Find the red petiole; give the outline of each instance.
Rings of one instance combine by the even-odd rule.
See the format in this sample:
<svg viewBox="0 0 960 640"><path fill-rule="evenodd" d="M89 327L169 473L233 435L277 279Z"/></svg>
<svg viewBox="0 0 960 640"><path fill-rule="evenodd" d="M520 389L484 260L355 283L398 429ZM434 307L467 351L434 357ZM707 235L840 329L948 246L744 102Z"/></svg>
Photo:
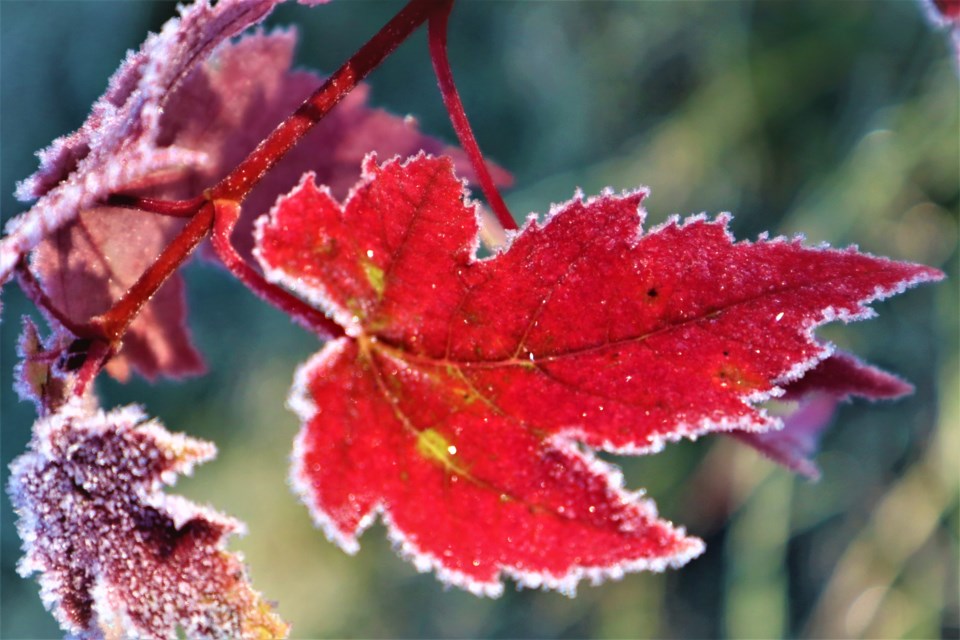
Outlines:
<svg viewBox="0 0 960 640"><path fill-rule="evenodd" d="M149 301L159 288L182 264L206 236L212 226L214 210L212 204L207 203L190 219L180 232L136 282L111 309L90 321L99 337L111 342L118 342L145 304Z"/></svg>
<svg viewBox="0 0 960 640"><path fill-rule="evenodd" d="M154 199L123 194L111 194L104 203L107 206L135 209L142 211L166 216L186 218L191 217L197 213L207 200L203 195L189 200L175 201Z"/></svg>
<svg viewBox="0 0 960 640"><path fill-rule="evenodd" d="M240 202L260 179L316 124L363 79L400 45L417 28L450 0L412 0L344 64L327 79L325 83L265 139L262 143L223 180L209 191L211 199L226 199Z"/></svg>
<svg viewBox="0 0 960 640"><path fill-rule="evenodd" d="M517 224L496 187L471 128L454 81L447 54L447 24L453 1L449 0L430 16L428 27L430 53L441 94L459 140L470 160L488 203L503 228L507 230L517 230Z"/></svg>
<svg viewBox="0 0 960 640"><path fill-rule="evenodd" d="M227 268L244 284L260 297L290 315L295 321L312 330L323 339L331 339L344 335L343 329L319 311L286 291L268 282L237 253L229 240L240 214L240 204L232 200L217 200L212 203L215 210L215 221L211 240L216 254Z"/></svg>

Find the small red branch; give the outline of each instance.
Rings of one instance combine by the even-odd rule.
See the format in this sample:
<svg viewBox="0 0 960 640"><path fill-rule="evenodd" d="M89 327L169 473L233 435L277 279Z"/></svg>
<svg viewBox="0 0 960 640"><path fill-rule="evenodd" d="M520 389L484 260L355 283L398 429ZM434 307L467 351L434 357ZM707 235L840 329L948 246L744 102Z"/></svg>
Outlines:
<svg viewBox="0 0 960 640"><path fill-rule="evenodd" d="M261 178L317 123L364 78L400 45L417 28L441 8L445 0L412 0L334 73L286 120L281 124L243 161L224 179L209 192L210 200L230 200L241 202Z"/></svg>
<svg viewBox="0 0 960 640"><path fill-rule="evenodd" d="M104 203L107 206L134 209L166 216L187 218L196 214L207 201L204 196L199 196L190 200L176 201L154 199L122 194L111 194Z"/></svg>
<svg viewBox="0 0 960 640"><path fill-rule="evenodd" d="M241 211L239 203L227 200L218 200L213 203L215 211L215 219L212 240L212 244L217 255L230 272L257 295L291 316L293 320L311 330L323 339L332 339L343 335L343 329L319 311L286 291L267 281L238 254L232 245L230 238Z"/></svg>
<svg viewBox="0 0 960 640"><path fill-rule="evenodd" d="M493 180L471 128L454 81L447 54L447 23L454 0L447 0L442 7L430 16L428 28L430 53L444 103L458 137L472 164L488 203L502 226L508 230L516 230L518 227Z"/></svg>
<svg viewBox="0 0 960 640"><path fill-rule="evenodd" d="M93 319L91 324L96 328L96 337L104 339L111 343L119 340L144 306L170 276L174 273L196 248L212 228L214 213L213 203L207 203L191 218L180 232L136 282L113 307L105 313Z"/></svg>
<svg viewBox="0 0 960 640"><path fill-rule="evenodd" d="M72 391L75 396L82 396L90 384L110 357L114 355L116 351L116 345L104 342L94 341L87 352L83 363L77 372L76 383Z"/></svg>

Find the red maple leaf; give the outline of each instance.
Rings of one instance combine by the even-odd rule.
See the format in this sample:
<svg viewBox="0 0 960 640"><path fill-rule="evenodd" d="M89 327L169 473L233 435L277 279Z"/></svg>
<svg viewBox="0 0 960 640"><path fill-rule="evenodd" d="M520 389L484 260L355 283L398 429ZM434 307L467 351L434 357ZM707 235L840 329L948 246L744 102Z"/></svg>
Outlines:
<svg viewBox="0 0 960 640"><path fill-rule="evenodd" d="M814 340L813 329L824 321L861 319L872 313L864 304L942 275L937 270L841 250L803 247L799 240L777 239L735 243L726 228L727 218L674 220L643 234L642 191L573 201L554 208L544 224L531 220L505 250L488 259L476 259L478 221L449 160L420 156L405 163L365 161L363 179L342 206L309 175L258 224L256 252L268 276L327 310L348 335L329 343L298 371L291 403L304 421L294 456L293 481L327 535L349 552L358 549L357 536L380 512L398 546L423 570L434 568L443 579L478 592L498 594L502 572L525 584L573 591L578 580L682 564L702 551L702 543L657 517L653 503L623 489L617 469L592 457L592 449L623 453L654 453L667 442L720 431L765 432L781 425L757 406L830 355L830 347Z"/></svg>

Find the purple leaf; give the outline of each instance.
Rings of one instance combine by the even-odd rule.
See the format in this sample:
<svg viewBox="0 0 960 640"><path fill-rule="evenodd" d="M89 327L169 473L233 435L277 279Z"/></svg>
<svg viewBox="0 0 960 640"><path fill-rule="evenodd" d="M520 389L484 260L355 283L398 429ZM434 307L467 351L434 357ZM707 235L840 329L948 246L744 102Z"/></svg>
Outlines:
<svg viewBox="0 0 960 640"><path fill-rule="evenodd" d="M12 462L9 492L18 514L17 527L26 552L17 569L24 576L40 573L41 597L66 632L85 638L131 636L151 638L174 638L180 630L189 637L275 637L287 635L288 627L248 584L242 560L225 549L226 536L243 530L243 523L175 496L164 494L160 488L216 454L212 444L168 432L156 421L148 421L140 408L132 406L106 412L91 410L75 402L36 423L29 451Z"/></svg>

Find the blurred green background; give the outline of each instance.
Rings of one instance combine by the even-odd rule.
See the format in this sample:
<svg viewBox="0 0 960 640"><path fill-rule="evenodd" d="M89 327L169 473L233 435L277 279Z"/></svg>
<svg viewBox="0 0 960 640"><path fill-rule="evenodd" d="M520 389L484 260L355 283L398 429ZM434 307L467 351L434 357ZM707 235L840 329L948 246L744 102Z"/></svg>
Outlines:
<svg viewBox="0 0 960 640"><path fill-rule="evenodd" d="M319 345L216 268L195 263L187 268L193 332L211 367L209 376L177 383L100 383L104 406L139 402L172 429L215 441L221 454L174 489L248 522L250 534L231 545L245 554L256 585L294 626L293 637L599 637L958 637L958 483L960 448L957 267L959 152L957 66L944 34L932 31L915 1L693 2L461 2L451 20L451 61L481 146L517 178L506 199L517 217L569 198L579 185L586 193L648 185L651 224L677 213L732 211L737 237L753 238L761 231L792 234L940 267L952 278L876 305L881 317L856 325L827 327L819 334L914 382L916 395L894 404L846 404L822 446L823 481L806 483L720 436L674 445L655 457L619 459L631 488L645 487L665 515L707 540L707 553L678 572L633 575L599 587L582 586L577 598L509 588L499 600L478 599L421 574L394 555L380 525L364 534L360 555L350 558L326 541L286 486L287 458L298 424L283 405L293 370ZM23 209L12 197L14 183L35 170L32 152L79 125L124 54L175 12L173 3L0 0L0 209L5 220ZM283 6L270 23L299 25L301 66L330 72L397 10L398 2L341 0L323 8ZM425 131L453 140L420 32L372 76L374 104L417 116ZM44 638L62 635L39 601L37 584L14 574L19 551L10 502L2 496L2 638ZM2 332L2 469L25 448L34 411L10 390L19 315L30 308L14 285L6 287Z"/></svg>

